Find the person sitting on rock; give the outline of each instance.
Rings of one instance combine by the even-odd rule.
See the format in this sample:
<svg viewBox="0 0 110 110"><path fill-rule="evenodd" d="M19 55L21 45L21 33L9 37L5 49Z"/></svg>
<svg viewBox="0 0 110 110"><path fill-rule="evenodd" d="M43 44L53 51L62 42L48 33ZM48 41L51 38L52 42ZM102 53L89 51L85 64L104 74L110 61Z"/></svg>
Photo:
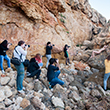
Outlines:
<svg viewBox="0 0 110 110"><path fill-rule="evenodd" d="M0 67L2 71L2 73L5 73L3 66L3 61L4 59L7 60L8 69L12 70L10 63L10 59L6 54L6 52L9 48L11 44L10 42L9 44L7 40L4 40L0 45Z"/></svg>
<svg viewBox="0 0 110 110"><path fill-rule="evenodd" d="M42 60L40 59L41 55L39 54L35 54L37 55L33 58L31 58L29 65L27 69L27 77L33 77L33 79L35 75L36 76L35 81L38 81L39 77L41 73L41 68L43 65L42 61L41 63ZM40 60L40 64L39 62Z"/></svg>
<svg viewBox="0 0 110 110"><path fill-rule="evenodd" d="M105 46L97 51L94 50L92 53L92 54L90 58L96 57L95 56L95 54L99 54L103 51L107 49L106 48L109 46L107 45L103 45Z"/></svg>
<svg viewBox="0 0 110 110"><path fill-rule="evenodd" d="M107 88L107 81L110 75L110 54L105 60L105 68L104 81L104 89L106 92Z"/></svg>
<svg viewBox="0 0 110 110"><path fill-rule="evenodd" d="M51 89L53 87L57 84L63 85L65 83L63 81L58 78L59 74L60 74L59 65L59 60L54 58L51 58L49 61L50 65L49 63L47 74L47 78L49 82L50 86L49 88Z"/></svg>
<svg viewBox="0 0 110 110"><path fill-rule="evenodd" d="M64 55L66 59L66 66L69 62L70 65L69 55L68 54L68 50L70 46L67 45L67 43L64 47Z"/></svg>
<svg viewBox="0 0 110 110"><path fill-rule="evenodd" d="M40 67L40 69L43 65L42 60L42 56L38 53L37 55L36 53L35 59L38 64Z"/></svg>

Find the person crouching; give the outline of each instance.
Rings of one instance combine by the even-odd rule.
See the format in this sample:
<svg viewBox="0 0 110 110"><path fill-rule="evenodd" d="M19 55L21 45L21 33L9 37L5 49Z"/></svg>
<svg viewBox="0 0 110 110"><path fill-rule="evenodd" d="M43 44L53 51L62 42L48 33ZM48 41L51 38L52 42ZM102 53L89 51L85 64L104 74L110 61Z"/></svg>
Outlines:
<svg viewBox="0 0 110 110"><path fill-rule="evenodd" d="M63 85L65 83L63 81L58 78L59 74L60 74L59 65L59 60L54 58L51 58L49 61L50 65L49 63L47 74L47 78L50 84L50 88L49 86L50 89L53 87L57 84Z"/></svg>
<svg viewBox="0 0 110 110"><path fill-rule="evenodd" d="M33 79L35 75L36 76L35 79L35 81L38 81L39 77L41 73L41 68L43 65L43 63L42 62L38 63L38 59L37 61L38 57L40 58L40 56L42 55L38 54L33 58L31 58L29 65L27 69L27 77L33 77Z"/></svg>

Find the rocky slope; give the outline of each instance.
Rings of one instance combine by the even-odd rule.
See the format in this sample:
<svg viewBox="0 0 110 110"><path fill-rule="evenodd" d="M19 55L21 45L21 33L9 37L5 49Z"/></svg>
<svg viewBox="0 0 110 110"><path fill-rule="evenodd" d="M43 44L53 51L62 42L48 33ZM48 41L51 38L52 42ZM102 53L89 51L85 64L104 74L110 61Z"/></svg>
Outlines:
<svg viewBox="0 0 110 110"><path fill-rule="evenodd" d="M38 52L42 54L43 55L45 55L45 46L48 40L55 44L55 46L53 50L53 53L61 53L63 49L63 48L66 43L71 46L71 53L74 54L74 49L77 44L81 44L86 40L91 40L94 36L94 30L101 29L107 24L105 18L95 10L91 8L90 4L89 4L88 0L13 0L0 0L0 42L4 40L5 39L9 40L13 45L10 50L12 54L12 51L17 42L22 39L22 40L26 41L26 43L31 45L31 46L28 53L29 58L34 55Z"/></svg>
<svg viewBox="0 0 110 110"><path fill-rule="evenodd" d="M105 92L101 86L91 81L86 81L86 80L88 77L93 75L93 73L97 73L100 71L99 70L94 68L90 69L90 67L86 64L80 64L76 61L73 62L72 61L70 66L66 66L62 64L60 64L61 69L61 73L59 77L61 79L65 82L65 85L61 86L60 85L56 85L53 89L49 89L49 84L46 78L46 76L47 70L44 68L42 68L42 72L40 76L40 80L36 82L34 82L33 78L27 78L26 75L23 84L26 89L25 90L25 94L18 94L16 88L16 71L7 71L6 69L6 74L5 72L6 77L0 77L0 84L1 84L0 89L0 109L3 110L100 110L98 109L105 110L109 110L110 108L110 92L109 90ZM99 78L95 76L96 79L99 80ZM0 76L1 76L1 70L0 72Z"/></svg>

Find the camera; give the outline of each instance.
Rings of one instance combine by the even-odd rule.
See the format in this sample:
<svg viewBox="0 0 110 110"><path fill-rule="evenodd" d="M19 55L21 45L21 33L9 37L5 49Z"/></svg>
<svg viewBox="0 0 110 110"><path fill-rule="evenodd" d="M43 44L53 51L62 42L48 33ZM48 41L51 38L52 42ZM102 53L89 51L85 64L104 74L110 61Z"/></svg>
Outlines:
<svg viewBox="0 0 110 110"><path fill-rule="evenodd" d="M31 46L29 45L28 45L29 48ZM27 45L26 43L25 46L28 46Z"/></svg>
<svg viewBox="0 0 110 110"><path fill-rule="evenodd" d="M56 46L54 44L51 46Z"/></svg>
<svg viewBox="0 0 110 110"><path fill-rule="evenodd" d="M11 45L13 44L11 43L7 43Z"/></svg>

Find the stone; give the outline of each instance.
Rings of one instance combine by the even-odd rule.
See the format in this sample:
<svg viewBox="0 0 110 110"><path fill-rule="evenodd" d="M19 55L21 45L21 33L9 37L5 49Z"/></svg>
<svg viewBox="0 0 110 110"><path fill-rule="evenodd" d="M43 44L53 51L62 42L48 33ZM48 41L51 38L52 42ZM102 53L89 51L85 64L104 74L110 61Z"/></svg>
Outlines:
<svg viewBox="0 0 110 110"><path fill-rule="evenodd" d="M45 105L43 104L39 98L40 97L35 96L35 97L31 99L31 102L36 109L41 109L42 110L46 109Z"/></svg>
<svg viewBox="0 0 110 110"><path fill-rule="evenodd" d="M2 86L8 84L10 80L10 78L8 77L1 77L1 81L0 82Z"/></svg>
<svg viewBox="0 0 110 110"><path fill-rule="evenodd" d="M0 90L0 102L4 100L5 99L5 95L3 90Z"/></svg>
<svg viewBox="0 0 110 110"><path fill-rule="evenodd" d="M5 98L4 104L7 106L9 106L14 102L12 101L11 100L7 98L6 100Z"/></svg>
<svg viewBox="0 0 110 110"><path fill-rule="evenodd" d="M69 94L69 98L71 98L76 101L78 101L82 99L76 91L71 91Z"/></svg>
<svg viewBox="0 0 110 110"><path fill-rule="evenodd" d="M7 84L11 87L15 87L16 83L16 80L15 79L11 79L9 83Z"/></svg>
<svg viewBox="0 0 110 110"><path fill-rule="evenodd" d="M91 95L94 97L102 97L102 96L98 90L94 89L91 91Z"/></svg>
<svg viewBox="0 0 110 110"><path fill-rule="evenodd" d="M25 98L24 98L21 103L20 105L23 109L30 105L30 101Z"/></svg>
<svg viewBox="0 0 110 110"><path fill-rule="evenodd" d="M13 94L10 87L8 86L6 86L3 88L4 92L4 93L7 98L12 96Z"/></svg>
<svg viewBox="0 0 110 110"><path fill-rule="evenodd" d="M32 105L30 105L28 106L23 110L35 110L35 109Z"/></svg>
<svg viewBox="0 0 110 110"><path fill-rule="evenodd" d="M5 105L2 103L0 103L0 110L5 110Z"/></svg>
<svg viewBox="0 0 110 110"><path fill-rule="evenodd" d="M41 85L40 81L38 81L34 83L34 90L37 91L41 90L42 89L42 85Z"/></svg>
<svg viewBox="0 0 110 110"><path fill-rule="evenodd" d="M60 98L56 97L53 96L52 99L52 103L53 103L55 107L59 107L64 108L64 104L62 100Z"/></svg>

